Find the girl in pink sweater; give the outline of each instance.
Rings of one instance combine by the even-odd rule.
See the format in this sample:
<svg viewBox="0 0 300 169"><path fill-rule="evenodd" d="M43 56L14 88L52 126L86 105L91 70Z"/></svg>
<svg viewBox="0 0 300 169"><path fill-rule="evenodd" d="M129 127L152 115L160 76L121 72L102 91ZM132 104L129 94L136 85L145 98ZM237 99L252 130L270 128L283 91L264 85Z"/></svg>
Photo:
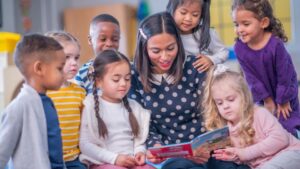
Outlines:
<svg viewBox="0 0 300 169"><path fill-rule="evenodd" d="M216 129L228 124L232 146L224 149L215 150L213 156L217 159L227 161L233 161L239 164L247 164L252 168L267 169L295 169L300 167L300 141L298 140L284 129L275 117L265 108L254 105L252 96L244 79L239 73L228 70L225 66L218 66L212 70L211 70L207 80L203 103L205 108L204 112L205 124L208 129Z"/></svg>

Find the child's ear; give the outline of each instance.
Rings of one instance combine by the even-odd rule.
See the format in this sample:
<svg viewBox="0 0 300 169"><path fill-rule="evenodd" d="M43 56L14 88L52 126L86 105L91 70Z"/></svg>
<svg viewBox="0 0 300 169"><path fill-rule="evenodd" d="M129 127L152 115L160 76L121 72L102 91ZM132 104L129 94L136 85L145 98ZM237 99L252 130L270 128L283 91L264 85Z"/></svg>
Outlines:
<svg viewBox="0 0 300 169"><path fill-rule="evenodd" d="M267 17L265 17L261 19L261 26L263 29L267 28L270 24L270 19Z"/></svg>
<svg viewBox="0 0 300 169"><path fill-rule="evenodd" d="M97 76L95 80L96 86L97 88L101 89L103 84L102 85L102 80L100 80Z"/></svg>
<svg viewBox="0 0 300 169"><path fill-rule="evenodd" d="M34 61L33 68L34 73L39 74L37 75L42 75L43 72L42 63L41 61L36 61L35 63Z"/></svg>
<svg viewBox="0 0 300 169"><path fill-rule="evenodd" d="M92 45L92 39L90 35L88 35L88 43L91 47Z"/></svg>

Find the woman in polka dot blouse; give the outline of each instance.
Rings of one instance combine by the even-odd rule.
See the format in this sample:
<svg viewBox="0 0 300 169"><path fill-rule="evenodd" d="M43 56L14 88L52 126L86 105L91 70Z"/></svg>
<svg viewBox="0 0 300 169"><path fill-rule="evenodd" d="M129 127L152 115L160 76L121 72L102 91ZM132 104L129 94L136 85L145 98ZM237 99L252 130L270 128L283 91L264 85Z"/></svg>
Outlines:
<svg viewBox="0 0 300 169"><path fill-rule="evenodd" d="M132 71L132 86L129 93L129 97L136 100L147 109L152 110L150 128L147 144L149 146L157 146L178 143L187 142L206 131L203 125L201 113L201 109L198 104L200 101L205 74L197 72L192 65L196 58L193 56L185 56L182 42L174 21L171 15L165 12L161 12L153 15L145 19L140 25L138 35L137 49L135 54L134 63ZM177 168L189 168L193 167L200 168L205 168L208 166L215 169L219 168L226 169L231 163L220 162L210 158L209 152L200 152L194 154L200 155L189 158L177 158L168 160L163 167L163 169L168 168L176 169ZM154 159L150 152L147 157L153 163L162 162L158 159ZM206 161L209 161L207 166Z"/></svg>

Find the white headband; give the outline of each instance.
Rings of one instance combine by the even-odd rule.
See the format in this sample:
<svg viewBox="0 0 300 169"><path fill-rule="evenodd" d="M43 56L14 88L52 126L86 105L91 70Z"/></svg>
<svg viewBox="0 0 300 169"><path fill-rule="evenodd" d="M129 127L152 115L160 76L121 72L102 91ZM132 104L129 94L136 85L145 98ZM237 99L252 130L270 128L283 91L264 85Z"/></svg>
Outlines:
<svg viewBox="0 0 300 169"><path fill-rule="evenodd" d="M227 71L228 69L229 71L229 68L223 64L217 64L217 65L213 73L213 76L216 76L221 74Z"/></svg>

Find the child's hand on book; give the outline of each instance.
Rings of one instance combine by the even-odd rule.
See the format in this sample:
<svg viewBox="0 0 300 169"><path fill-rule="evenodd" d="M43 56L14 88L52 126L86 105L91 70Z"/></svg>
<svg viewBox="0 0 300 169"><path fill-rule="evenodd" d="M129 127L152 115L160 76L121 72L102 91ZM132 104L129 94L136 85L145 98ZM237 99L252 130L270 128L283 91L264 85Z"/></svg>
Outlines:
<svg viewBox="0 0 300 169"><path fill-rule="evenodd" d="M135 160L138 166L139 165L140 166L145 164L145 160L146 156L143 152L137 152L139 153L135 154Z"/></svg>
<svg viewBox="0 0 300 169"><path fill-rule="evenodd" d="M150 151L147 151L146 157L147 155L147 160L151 162L152 163L157 164L162 162L167 159L163 158L160 158L153 155L152 154ZM156 144L152 147L159 147L162 145L160 144Z"/></svg>
<svg viewBox="0 0 300 169"><path fill-rule="evenodd" d="M115 164L115 165L123 167L130 168L136 166L136 162L134 157L130 155L127 155L119 154L117 157Z"/></svg>
<svg viewBox="0 0 300 169"><path fill-rule="evenodd" d="M210 157L210 152L206 151L203 151L203 149L200 150L200 148L193 151L194 156L187 156L186 158L191 160L197 163L202 164L207 162Z"/></svg>
<svg viewBox="0 0 300 169"><path fill-rule="evenodd" d="M238 152L237 148L230 147L228 148L215 150L213 155L212 156L219 160L228 161L238 161L240 160L239 158L239 154L238 156L239 150Z"/></svg>

